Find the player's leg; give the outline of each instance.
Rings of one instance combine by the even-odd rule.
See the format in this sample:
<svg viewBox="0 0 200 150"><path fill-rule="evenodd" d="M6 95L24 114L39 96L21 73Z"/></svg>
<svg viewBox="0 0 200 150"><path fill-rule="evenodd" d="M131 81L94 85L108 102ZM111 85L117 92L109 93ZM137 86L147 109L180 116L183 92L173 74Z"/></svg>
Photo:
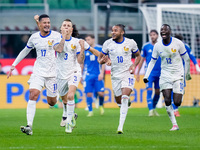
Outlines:
<svg viewBox="0 0 200 150"><path fill-rule="evenodd" d="M95 78L92 76L86 75L86 77L84 83L84 90L86 94L86 101L88 109L89 112L87 116L89 117L93 116L93 107L92 109L93 97L94 86Z"/></svg>
<svg viewBox="0 0 200 150"><path fill-rule="evenodd" d="M121 133L123 133L123 128L125 121L128 111L128 103L129 97L132 91L132 89L128 88L122 88L121 104L120 111L120 118L119 122L118 131L119 135Z"/></svg>
<svg viewBox="0 0 200 150"><path fill-rule="evenodd" d="M72 129L75 125L76 124L72 122L72 120L74 116L75 104L74 97L77 87L75 85L71 85L70 84L69 89L67 96L67 116L66 127L65 132L67 133L71 133L72 131Z"/></svg>
<svg viewBox="0 0 200 150"><path fill-rule="evenodd" d="M153 77L151 76L149 77L149 81L150 82L146 83L147 94L147 98L146 96L147 100L147 104L149 111L149 116L153 116L154 115L153 112L153 104L152 93L153 93L152 89L153 81Z"/></svg>
<svg viewBox="0 0 200 150"><path fill-rule="evenodd" d="M175 116L179 117L180 115L178 111L178 108L181 104L183 99L184 87L185 84L183 79L181 80L177 80L173 85L173 102L175 107L174 108L175 111L174 112Z"/></svg>
<svg viewBox="0 0 200 150"><path fill-rule="evenodd" d="M162 91L165 102L166 108L166 110L171 121L173 126L171 130L169 131L173 131L174 126L175 128L178 127L175 116L174 115L173 106L172 108L171 101L171 93L172 89L163 89Z"/></svg>
<svg viewBox="0 0 200 150"><path fill-rule="evenodd" d="M57 85L57 79L54 77L50 77L52 78L45 78L45 86L47 90L47 101L50 106L54 106L57 102L57 92L58 94Z"/></svg>
<svg viewBox="0 0 200 150"><path fill-rule="evenodd" d="M95 90L98 91L99 100L99 104L100 114L103 115L104 114L104 110L103 106L104 102L104 81L103 80L99 81L98 82L98 77L95 81Z"/></svg>
<svg viewBox="0 0 200 150"><path fill-rule="evenodd" d="M134 75L133 75L129 73L128 73L125 78L124 77L121 81L121 93L119 93L121 96L121 102L120 113L120 117L118 129L118 134L123 133L123 128L124 124L128 111L128 103L130 95L134 87L135 79L134 80Z"/></svg>
<svg viewBox="0 0 200 150"><path fill-rule="evenodd" d="M154 116L159 116L159 115L155 109L156 109L156 106L160 97L160 92L159 81L159 77L154 77L154 83L155 93L153 99L153 108Z"/></svg>
<svg viewBox="0 0 200 150"><path fill-rule="evenodd" d="M178 105L177 107L174 103L173 96L174 95L173 92L173 90L171 96L172 101L172 105L174 110L174 113L175 117L180 117L180 116L178 109Z"/></svg>
<svg viewBox="0 0 200 150"><path fill-rule="evenodd" d="M42 89L44 85L44 78L37 76L36 76L32 74L28 82L30 86L29 87L29 102L28 100L26 115L27 113L27 126L21 126L20 128L22 132L27 134L28 135L32 135L33 133L32 129L34 117L35 117L36 107L36 102L40 93L40 92Z"/></svg>
<svg viewBox="0 0 200 150"><path fill-rule="evenodd" d="M63 111L62 118L60 124L61 127L65 127L66 123L67 115L67 100L68 84L68 80L66 79L61 79L57 78L57 83L59 95L61 96L62 102Z"/></svg>

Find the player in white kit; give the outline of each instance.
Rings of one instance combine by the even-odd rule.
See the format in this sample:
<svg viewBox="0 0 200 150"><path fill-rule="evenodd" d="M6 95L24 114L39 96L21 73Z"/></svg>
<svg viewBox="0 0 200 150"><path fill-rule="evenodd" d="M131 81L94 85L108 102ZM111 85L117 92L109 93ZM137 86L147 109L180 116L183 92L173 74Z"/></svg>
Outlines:
<svg viewBox="0 0 200 150"><path fill-rule="evenodd" d="M65 116L67 117L66 121L63 122L66 123L66 127L65 131L66 133L70 133L72 132L72 128L75 126L74 111L75 104L74 100L74 96L80 80L82 76L81 74L81 70L80 63L81 65L84 61L85 56L84 53L85 50L89 50L97 55L99 54L99 52L91 47L90 47L88 43L83 40L78 39L73 37L77 37L76 36L77 31L74 35L73 29L74 25L72 23L70 19L65 19L67 20L64 20L61 26L61 30L62 36L61 41L56 45L55 46L56 51L58 51L57 64L57 68L58 68L57 72L58 74L57 78L58 88L59 93L62 98L64 106L64 114L68 114ZM66 107L67 104L67 109ZM62 123L63 119L61 122Z"/></svg>
<svg viewBox="0 0 200 150"><path fill-rule="evenodd" d="M40 32L35 32L37 33L32 34L28 41L27 45L19 54L12 65L7 77L8 79L11 75L11 72L14 70L16 65L34 48L36 49L37 57L37 58L34 64L33 72L28 82L29 84L29 90L30 92L29 99L27 107L27 126L21 126L21 130L22 132L28 134L26 135L31 135L33 134L32 127L36 109L36 101L43 87L46 87L47 93L47 100L49 105L51 106L55 105L57 101L56 97L57 93L56 72L56 60L55 51L53 48L54 42L60 37L60 33L53 31L50 30L51 25L50 24L50 20L48 15L43 14L39 18L39 22L38 24L40 28Z"/></svg>
<svg viewBox="0 0 200 150"><path fill-rule="evenodd" d="M112 33L112 38L105 41L103 45L102 51L100 54L99 59L99 63L102 64L108 61L108 57L105 55L109 55L111 62L111 74L112 86L115 98L117 104L121 106L120 109L120 117L119 124L117 132L118 134L122 134L123 132L123 127L126 117L128 110L128 103L129 97L134 87L135 80L134 76L134 72L136 67L140 61L141 57L141 56L136 43L133 39L131 39L124 37L125 29L124 31L125 26L121 24L118 24L114 26L113 25L111 35ZM136 57L134 62L133 64L131 60L133 52Z"/></svg>
<svg viewBox="0 0 200 150"><path fill-rule="evenodd" d="M161 74L159 83L160 85L160 90L163 94L165 102L167 112L171 121L173 125L173 127L169 130L172 131L179 130L179 128L175 118L173 108L171 104L171 93L173 90L173 95L174 103L177 107L181 105L184 88L184 75L186 75L186 80L190 80L191 79L190 72L190 59L187 53L183 42L178 39L171 37L171 27L167 24L163 24L161 28L160 33L162 40L158 41L155 45L153 50L152 57L143 80L146 84L148 82L148 78L151 72L151 71L155 64L158 57L160 56L161 58ZM184 59L185 63L185 72L183 67L182 58Z"/></svg>

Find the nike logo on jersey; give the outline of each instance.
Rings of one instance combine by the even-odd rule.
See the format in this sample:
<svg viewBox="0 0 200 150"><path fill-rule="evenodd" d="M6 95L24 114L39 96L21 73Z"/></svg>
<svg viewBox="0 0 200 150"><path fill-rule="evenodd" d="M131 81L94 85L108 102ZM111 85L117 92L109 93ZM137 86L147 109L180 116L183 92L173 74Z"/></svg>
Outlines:
<svg viewBox="0 0 200 150"><path fill-rule="evenodd" d="M112 51L113 51L113 49L109 50Z"/></svg>
<svg viewBox="0 0 200 150"><path fill-rule="evenodd" d="M36 46L38 43L35 43Z"/></svg>

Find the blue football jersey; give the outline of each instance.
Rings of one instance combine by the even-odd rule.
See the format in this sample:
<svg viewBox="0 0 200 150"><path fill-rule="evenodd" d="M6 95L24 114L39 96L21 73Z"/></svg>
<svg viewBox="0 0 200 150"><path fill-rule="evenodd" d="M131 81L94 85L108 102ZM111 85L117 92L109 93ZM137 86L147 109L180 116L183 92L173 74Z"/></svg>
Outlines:
<svg viewBox="0 0 200 150"><path fill-rule="evenodd" d="M147 42L142 48L142 52L141 56L145 58L146 58L146 65L147 63L146 69L148 65L151 60L152 56L152 54L154 46L151 42ZM159 57L150 75L151 76L160 76L161 70L161 58Z"/></svg>
<svg viewBox="0 0 200 150"><path fill-rule="evenodd" d="M97 59L99 58L93 54L89 51L85 51L85 55L84 66L84 71L86 71L86 73L98 75L100 74L101 66L98 62ZM95 46L94 49L98 50L100 52L102 51L102 47L98 46Z"/></svg>

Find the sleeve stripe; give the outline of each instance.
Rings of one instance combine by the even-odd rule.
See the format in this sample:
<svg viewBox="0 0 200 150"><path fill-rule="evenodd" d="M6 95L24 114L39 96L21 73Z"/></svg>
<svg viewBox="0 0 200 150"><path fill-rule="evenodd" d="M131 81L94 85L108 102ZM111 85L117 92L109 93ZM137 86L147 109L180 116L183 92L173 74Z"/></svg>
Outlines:
<svg viewBox="0 0 200 150"><path fill-rule="evenodd" d="M132 50L132 53L135 53L140 49L138 49L134 52Z"/></svg>
<svg viewBox="0 0 200 150"><path fill-rule="evenodd" d="M108 54L102 51L102 52L104 55L108 55Z"/></svg>
<svg viewBox="0 0 200 150"><path fill-rule="evenodd" d="M86 51L90 49L90 45L89 48L84 51Z"/></svg>
<svg viewBox="0 0 200 150"><path fill-rule="evenodd" d="M60 43L55 43L54 46L58 44Z"/></svg>
<svg viewBox="0 0 200 150"><path fill-rule="evenodd" d="M27 44L26 47L30 49L31 48L33 47L29 47Z"/></svg>
<svg viewBox="0 0 200 150"><path fill-rule="evenodd" d="M179 54L182 56L187 53L185 51L183 54Z"/></svg>
<svg viewBox="0 0 200 150"><path fill-rule="evenodd" d="M157 60L157 58L152 57L152 59Z"/></svg>

